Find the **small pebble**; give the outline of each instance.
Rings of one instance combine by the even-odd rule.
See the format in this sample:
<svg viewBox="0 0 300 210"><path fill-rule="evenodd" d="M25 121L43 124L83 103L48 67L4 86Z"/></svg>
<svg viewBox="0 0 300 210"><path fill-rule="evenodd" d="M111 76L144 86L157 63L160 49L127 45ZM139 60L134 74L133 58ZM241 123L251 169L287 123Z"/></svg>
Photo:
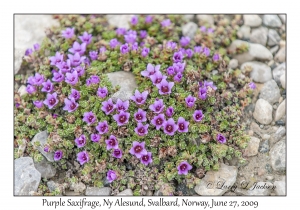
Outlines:
<svg viewBox="0 0 300 210"><path fill-rule="evenodd" d="M262 138L263 140L267 140L270 139L270 135L268 134L264 134Z"/></svg>
<svg viewBox="0 0 300 210"><path fill-rule="evenodd" d="M260 128L264 128L264 124L263 126L261 123Z"/></svg>
<svg viewBox="0 0 300 210"><path fill-rule="evenodd" d="M275 178L271 175L267 175L269 176L266 176L266 179L270 181L271 181Z"/></svg>
<svg viewBox="0 0 300 210"><path fill-rule="evenodd" d="M285 124L286 123L282 120L278 120L277 122L276 120L276 125L279 125L284 126Z"/></svg>
<svg viewBox="0 0 300 210"><path fill-rule="evenodd" d="M273 105L273 109L277 110L276 109L278 108L277 105Z"/></svg>

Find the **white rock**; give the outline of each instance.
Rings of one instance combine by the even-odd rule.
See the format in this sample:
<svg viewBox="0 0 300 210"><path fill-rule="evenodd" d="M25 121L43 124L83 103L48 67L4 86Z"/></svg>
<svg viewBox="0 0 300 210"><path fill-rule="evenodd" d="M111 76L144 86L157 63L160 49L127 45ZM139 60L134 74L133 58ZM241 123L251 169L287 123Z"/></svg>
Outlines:
<svg viewBox="0 0 300 210"><path fill-rule="evenodd" d="M45 159L41 160L43 161L36 163L38 162L34 162L34 165L37 170L41 173L41 177L44 178L50 179L50 178L54 177L56 173L56 169L51 162L50 162Z"/></svg>
<svg viewBox="0 0 300 210"><path fill-rule="evenodd" d="M189 21L193 20L194 16L195 15L190 14L192 15L183 15L184 19L188 20Z"/></svg>
<svg viewBox="0 0 300 210"><path fill-rule="evenodd" d="M244 151L244 155L248 157L257 155L258 154L258 150L260 142L260 139L257 138L252 136L250 139L249 143L248 141L248 146Z"/></svg>
<svg viewBox="0 0 300 210"><path fill-rule="evenodd" d="M284 73L282 76L281 74L280 81L281 85L285 90L286 88L286 77Z"/></svg>
<svg viewBox="0 0 300 210"><path fill-rule="evenodd" d="M286 116L286 100L285 100L283 101L282 101L278 108L277 108L275 116L275 121L277 121L281 119L285 114Z"/></svg>
<svg viewBox="0 0 300 210"><path fill-rule="evenodd" d="M234 59L231 59L229 63L228 67L232 69L236 69L238 66L238 60Z"/></svg>
<svg viewBox="0 0 300 210"><path fill-rule="evenodd" d="M263 21L264 25L271 27L281 27L282 24L278 16L276 15L264 15L263 17Z"/></svg>
<svg viewBox="0 0 300 210"><path fill-rule="evenodd" d="M192 39L193 39L196 32L198 28L197 24L193 22L190 22L186 23L186 24L182 26L182 32L184 36L187 36L191 38Z"/></svg>
<svg viewBox="0 0 300 210"><path fill-rule="evenodd" d="M211 24L209 25L214 25L214 20L213 15L198 15L196 16L199 21L205 22Z"/></svg>
<svg viewBox="0 0 300 210"><path fill-rule="evenodd" d="M87 196L108 196L110 195L112 190L110 189L112 188L106 187L101 188L95 187L87 187L85 194Z"/></svg>
<svg viewBox="0 0 300 210"><path fill-rule="evenodd" d="M275 80L270 80L265 83L260 92L259 98L261 98L267 101L272 105L274 103L279 101L280 95L280 90Z"/></svg>
<svg viewBox="0 0 300 210"><path fill-rule="evenodd" d="M47 160L51 162L54 162L54 153L50 152L45 152L44 150L45 144L46 146L48 136L47 131L42 131L44 132L41 132L35 135L31 142L34 146L35 142L39 142L40 146L38 146L36 147L43 156L46 157Z"/></svg>
<svg viewBox="0 0 300 210"><path fill-rule="evenodd" d="M269 29L268 36L268 44L269 46L273 46L279 44L280 40L281 39L276 30L272 29Z"/></svg>
<svg viewBox="0 0 300 210"><path fill-rule="evenodd" d="M286 144L285 140L282 140L278 142L271 148L270 153L271 163L273 170L278 171L285 171L286 169Z"/></svg>
<svg viewBox="0 0 300 210"><path fill-rule="evenodd" d="M268 29L264 27L261 27L253 29L250 36L250 40L251 42L260 44L264 46L266 45L268 36Z"/></svg>
<svg viewBox="0 0 300 210"><path fill-rule="evenodd" d="M286 15L279 15L280 18L283 23L286 23Z"/></svg>
<svg viewBox="0 0 300 210"><path fill-rule="evenodd" d="M249 26L244 25L240 27L237 33L237 34L240 39L244 38L242 39L248 39L250 38L251 30L250 26Z"/></svg>
<svg viewBox="0 0 300 210"><path fill-rule="evenodd" d="M274 80L276 81L279 86L280 84L280 78L284 73L285 75L286 69L286 64L285 62L281 64L274 69L273 70L272 72Z"/></svg>
<svg viewBox="0 0 300 210"><path fill-rule="evenodd" d="M279 50L279 46L277 45L273 47L270 49L270 52L273 54L271 55L275 55L278 50Z"/></svg>
<svg viewBox="0 0 300 210"><path fill-rule="evenodd" d="M247 62L242 64L241 67L242 70L248 66L251 66L252 68L252 72L251 70L250 76L254 81L260 83L264 83L272 79L272 77L271 68L267 65L263 63L255 61L250 61L252 62Z"/></svg>
<svg viewBox="0 0 300 210"><path fill-rule="evenodd" d="M130 28L129 23L130 22L132 17L134 16L132 15L107 15L107 20L110 25L117 27L129 29Z"/></svg>
<svg viewBox="0 0 300 210"><path fill-rule="evenodd" d="M255 196L266 196L270 195L271 191L274 190L275 187L274 186L271 182L256 182L258 183L254 183L254 185L248 190L246 195Z"/></svg>
<svg viewBox="0 0 300 210"><path fill-rule="evenodd" d="M262 19L257 15L243 15L244 22L244 26L245 25L252 27L257 27L261 25L262 23Z"/></svg>
<svg viewBox="0 0 300 210"><path fill-rule="evenodd" d="M286 61L286 49L285 48L281 48L277 53L275 56L274 60L275 58L275 62L276 61L281 63Z"/></svg>
<svg viewBox="0 0 300 210"><path fill-rule="evenodd" d="M21 97L29 93L26 91L26 87L27 86L23 85L19 87L21 88L18 89L18 92L20 96Z"/></svg>
<svg viewBox="0 0 300 210"><path fill-rule="evenodd" d="M127 189L123 191L116 195L121 196L132 196L133 194L132 190L131 189Z"/></svg>
<svg viewBox="0 0 300 210"><path fill-rule="evenodd" d="M266 125L271 123L272 121L272 110L273 110L271 105L267 101L263 99L258 99L256 103L255 108L253 115L253 116L259 123L264 124Z"/></svg>
<svg viewBox="0 0 300 210"><path fill-rule="evenodd" d="M286 195L286 182L284 181L275 181L274 183L275 187L274 192L275 190L276 195L282 196Z"/></svg>

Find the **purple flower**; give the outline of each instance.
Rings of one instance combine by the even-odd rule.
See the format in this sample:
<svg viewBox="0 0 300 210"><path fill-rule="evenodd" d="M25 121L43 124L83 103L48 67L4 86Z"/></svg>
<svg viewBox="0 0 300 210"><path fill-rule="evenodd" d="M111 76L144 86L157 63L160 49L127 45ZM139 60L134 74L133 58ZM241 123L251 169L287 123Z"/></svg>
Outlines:
<svg viewBox="0 0 300 210"><path fill-rule="evenodd" d="M111 97L109 100L102 102L102 105L101 110L105 112L106 115L110 114L114 111L115 107L115 105L113 103Z"/></svg>
<svg viewBox="0 0 300 210"><path fill-rule="evenodd" d="M210 54L210 49L206 47L204 47L202 51L202 53L208 57Z"/></svg>
<svg viewBox="0 0 300 210"><path fill-rule="evenodd" d="M41 86L45 80L44 75L42 75L38 73L36 73L33 82L34 80L34 85Z"/></svg>
<svg viewBox="0 0 300 210"><path fill-rule="evenodd" d="M182 52L183 56L184 55L186 54L186 50L184 48L180 48L179 51Z"/></svg>
<svg viewBox="0 0 300 210"><path fill-rule="evenodd" d="M71 72L76 71L78 75L78 77L82 76L85 72L84 68L82 66L78 66L72 69L74 70Z"/></svg>
<svg viewBox="0 0 300 210"><path fill-rule="evenodd" d="M47 153L48 153L50 149L49 150L49 146L45 146L43 150Z"/></svg>
<svg viewBox="0 0 300 210"><path fill-rule="evenodd" d="M84 56L81 57L79 53L76 52L74 55L70 54L68 54L68 57L70 60L71 65L77 67L75 66L79 66L83 61L84 63L84 61L86 57Z"/></svg>
<svg viewBox="0 0 300 210"><path fill-rule="evenodd" d="M72 73L66 73L65 82L71 85L76 85L78 81L78 76L77 71L73 71Z"/></svg>
<svg viewBox="0 0 300 210"><path fill-rule="evenodd" d="M123 102L122 100L118 99L116 103L116 107L118 111L124 111L128 110L129 106L129 101L128 100Z"/></svg>
<svg viewBox="0 0 300 210"><path fill-rule="evenodd" d="M126 112L125 112L121 110L119 113L120 114L117 114L113 115L114 120L116 121L118 126L121 126L127 124L130 116L130 113Z"/></svg>
<svg viewBox="0 0 300 210"><path fill-rule="evenodd" d="M119 149L114 149L112 153L112 156L119 159L122 157L122 151Z"/></svg>
<svg viewBox="0 0 300 210"><path fill-rule="evenodd" d="M167 76L165 76L159 71L156 72L156 73L150 76L151 82L152 80L153 85L159 84L162 80L167 79Z"/></svg>
<svg viewBox="0 0 300 210"><path fill-rule="evenodd" d="M116 38L112 39L110 41L110 47L113 49L118 45L120 44Z"/></svg>
<svg viewBox="0 0 300 210"><path fill-rule="evenodd" d="M177 124L178 126L178 132L188 132L189 121L188 123L188 121L184 121L186 120L182 117L179 117Z"/></svg>
<svg viewBox="0 0 300 210"><path fill-rule="evenodd" d="M16 108L20 107L20 104L19 103L15 103Z"/></svg>
<svg viewBox="0 0 300 210"><path fill-rule="evenodd" d="M146 100L148 95L148 91L145 91L141 93L137 90L136 89L135 94L134 96L131 96L131 100L136 101L134 102L138 105L141 105L145 103Z"/></svg>
<svg viewBox="0 0 300 210"><path fill-rule="evenodd" d="M141 30L140 33L140 37L143 39L147 37L147 31L145 30Z"/></svg>
<svg viewBox="0 0 300 210"><path fill-rule="evenodd" d="M57 93L55 92L51 94L49 93L48 92L47 97L43 102L44 104L48 106L49 109L51 109L58 104Z"/></svg>
<svg viewBox="0 0 300 210"><path fill-rule="evenodd" d="M171 106L166 109L166 114L168 117L172 117L172 116L174 113L174 108Z"/></svg>
<svg viewBox="0 0 300 210"><path fill-rule="evenodd" d="M203 87L204 88L200 88L199 91L198 95L200 99L205 100L207 97L207 88Z"/></svg>
<svg viewBox="0 0 300 210"><path fill-rule="evenodd" d="M98 52L96 51L91 51L90 50L89 55L91 59L92 60L96 60L98 57Z"/></svg>
<svg viewBox="0 0 300 210"><path fill-rule="evenodd" d="M107 47L103 46L99 49L100 54L104 54L106 52L106 48Z"/></svg>
<svg viewBox="0 0 300 210"><path fill-rule="evenodd" d="M55 71L54 70L53 75L52 81L57 82L62 82L64 79L64 75L60 72L62 71L57 72Z"/></svg>
<svg viewBox="0 0 300 210"><path fill-rule="evenodd" d="M96 120L96 118L95 114L91 111L89 112L85 112L84 114L83 121L84 121L89 125L93 124Z"/></svg>
<svg viewBox="0 0 300 210"><path fill-rule="evenodd" d="M81 44L79 44L76 40L73 44L72 49L71 47L68 51L74 54L77 53L79 53L79 55L83 55L85 53L86 49L86 44L85 42Z"/></svg>
<svg viewBox="0 0 300 210"><path fill-rule="evenodd" d="M32 103L38 108L42 108L43 106L43 101L39 101L37 100Z"/></svg>
<svg viewBox="0 0 300 210"><path fill-rule="evenodd" d="M180 45L184 47L188 45L190 43L190 39L187 35L186 37L182 37L180 40Z"/></svg>
<svg viewBox="0 0 300 210"><path fill-rule="evenodd" d="M145 47L143 48L141 53L142 57L145 57L149 54L150 50L151 49Z"/></svg>
<svg viewBox="0 0 300 210"><path fill-rule="evenodd" d="M138 110L134 115L134 119L138 122L145 122L147 120L146 115L146 111L143 111L143 110L139 108Z"/></svg>
<svg viewBox="0 0 300 210"><path fill-rule="evenodd" d="M250 88L253 90L256 89L256 86L254 82L252 82L248 85L249 87Z"/></svg>
<svg viewBox="0 0 300 210"><path fill-rule="evenodd" d="M64 110L68 111L69 112L74 112L78 107L78 102L77 104L74 98L71 98L70 100L66 98L64 99L65 105L63 109Z"/></svg>
<svg viewBox="0 0 300 210"><path fill-rule="evenodd" d="M173 60L175 63L180 62L182 62L183 56L182 52L180 50L179 52L175 52L173 56Z"/></svg>
<svg viewBox="0 0 300 210"><path fill-rule="evenodd" d="M116 33L119 37L121 35L125 35L127 30L125 29L127 28L118 28L116 29Z"/></svg>
<svg viewBox="0 0 300 210"><path fill-rule="evenodd" d="M148 165L148 164L152 163L152 153L151 152L147 152L147 154L141 156L140 161L141 159L141 161L144 165Z"/></svg>
<svg viewBox="0 0 300 210"><path fill-rule="evenodd" d="M220 58L220 54L216 53L213 55L213 61L219 61L221 57Z"/></svg>
<svg viewBox="0 0 300 210"><path fill-rule="evenodd" d="M63 156L63 152L61 150L57 150L56 152L55 150L54 157L54 161L59 161Z"/></svg>
<svg viewBox="0 0 300 210"><path fill-rule="evenodd" d="M201 26L200 29L201 32L206 32L206 27L205 26Z"/></svg>
<svg viewBox="0 0 300 210"><path fill-rule="evenodd" d="M160 114L156 116L151 120L151 124L155 126L156 126L156 130L159 130L163 125L165 121L165 117L164 114Z"/></svg>
<svg viewBox="0 0 300 210"><path fill-rule="evenodd" d="M214 29L212 28L208 28L207 33L213 33L214 31Z"/></svg>
<svg viewBox="0 0 300 210"><path fill-rule="evenodd" d="M29 78L28 76L27 83L28 83L32 85L35 85L34 76L30 76Z"/></svg>
<svg viewBox="0 0 300 210"><path fill-rule="evenodd" d="M161 24L162 27L167 27L171 25L171 23L170 19L166 19L162 21Z"/></svg>
<svg viewBox="0 0 300 210"><path fill-rule="evenodd" d="M107 147L106 149L108 150L113 149L118 149L118 142L115 136L113 135L112 134L108 140L105 140Z"/></svg>
<svg viewBox="0 0 300 210"><path fill-rule="evenodd" d="M124 34L124 36L126 43L131 44L135 43L137 38L137 34L136 31L130 30L130 32L129 30L125 36Z"/></svg>
<svg viewBox="0 0 300 210"><path fill-rule="evenodd" d="M89 160L89 156L87 152L85 151L81 151L83 152L79 152L77 155L77 160L80 164L81 165L82 165L88 162Z"/></svg>
<svg viewBox="0 0 300 210"><path fill-rule="evenodd" d="M138 22L138 17L137 16L133 16L131 19L131 25L136 25Z"/></svg>
<svg viewBox="0 0 300 210"><path fill-rule="evenodd" d="M170 41L168 41L166 47L166 48L174 50L174 48L175 50L177 46L176 42Z"/></svg>
<svg viewBox="0 0 300 210"><path fill-rule="evenodd" d="M59 63L63 62L63 54L60 54L60 52L56 52L55 56L50 57L50 59L51 63L49 64L53 65L57 65Z"/></svg>
<svg viewBox="0 0 300 210"><path fill-rule="evenodd" d="M203 118L204 116L202 110L195 110L194 115L193 113L193 117L196 122L200 122Z"/></svg>
<svg viewBox="0 0 300 210"><path fill-rule="evenodd" d="M192 167L187 161L183 161L178 165L177 170L178 168L178 174L180 175L184 174L182 175L187 175L188 171L192 169Z"/></svg>
<svg viewBox="0 0 300 210"><path fill-rule="evenodd" d="M34 50L36 51L40 50L40 45L37 43L33 45Z"/></svg>
<svg viewBox="0 0 300 210"><path fill-rule="evenodd" d="M181 82L182 78L182 74L183 73L179 72L174 76L173 80L174 78L174 81L179 82Z"/></svg>
<svg viewBox="0 0 300 210"><path fill-rule="evenodd" d="M158 113L162 112L164 107L163 100L161 99L156 99L154 103L149 106L149 109L153 111L154 113Z"/></svg>
<svg viewBox="0 0 300 210"><path fill-rule="evenodd" d="M218 142L223 144L226 143L226 137L223 135L219 133L217 136L217 140Z"/></svg>
<svg viewBox="0 0 300 210"><path fill-rule="evenodd" d="M56 65L62 73L72 72L71 71L71 61L68 59L66 62L64 61L61 62Z"/></svg>
<svg viewBox="0 0 300 210"><path fill-rule="evenodd" d="M84 32L82 36L79 36L79 38L84 44L85 42L87 46L88 45L91 43L92 39L92 34L88 34L87 32Z"/></svg>
<svg viewBox="0 0 300 210"><path fill-rule="evenodd" d="M109 128L107 121L102 121L104 122L99 122L97 126L96 125L96 129L100 134L104 134L108 132Z"/></svg>
<svg viewBox="0 0 300 210"><path fill-rule="evenodd" d="M200 46L195 46L194 48L194 52L197 53L199 53L199 55L202 51L202 47Z"/></svg>
<svg viewBox="0 0 300 210"><path fill-rule="evenodd" d="M26 91L30 94L34 94L36 91L36 87L32 85L28 85L26 88Z"/></svg>
<svg viewBox="0 0 300 210"><path fill-rule="evenodd" d="M55 119L59 116L58 115L54 113L53 115L52 113L52 118Z"/></svg>
<svg viewBox="0 0 300 210"><path fill-rule="evenodd" d="M99 142L99 141L101 137L99 134L91 134L90 139L91 137L91 141L95 142Z"/></svg>
<svg viewBox="0 0 300 210"><path fill-rule="evenodd" d="M167 69L167 74L170 75L170 76L175 74L175 70L174 66L169 66Z"/></svg>
<svg viewBox="0 0 300 210"><path fill-rule="evenodd" d="M141 72L141 75L146 77L150 77L150 76L155 74L155 73L160 71L160 65L157 65L155 66L151 64L148 64L147 67L147 69Z"/></svg>
<svg viewBox="0 0 300 210"><path fill-rule="evenodd" d="M137 51L138 49L138 43L136 41L131 47L131 51Z"/></svg>
<svg viewBox="0 0 300 210"><path fill-rule="evenodd" d="M28 56L32 54L33 52L34 51L30 48L28 48L25 52L25 56Z"/></svg>
<svg viewBox="0 0 300 210"><path fill-rule="evenodd" d="M171 118L169 119L163 123L164 131L164 133L169 135L173 136L176 131L178 128L178 127L174 120L172 119L174 118Z"/></svg>
<svg viewBox="0 0 300 210"><path fill-rule="evenodd" d="M138 122L138 124L136 128L133 130L140 136L145 136L148 132L148 130L149 124L143 125L142 123Z"/></svg>
<svg viewBox="0 0 300 210"><path fill-rule="evenodd" d="M99 87L97 91L97 96L101 98L105 98L107 96L108 92L107 88L105 87Z"/></svg>
<svg viewBox="0 0 300 210"><path fill-rule="evenodd" d="M149 15L145 18L145 23L151 23L153 19L153 17Z"/></svg>
<svg viewBox="0 0 300 210"><path fill-rule="evenodd" d="M187 107L191 108L192 107L194 106L196 99L196 98L190 95L189 96L185 98L185 100Z"/></svg>
<svg viewBox="0 0 300 210"><path fill-rule="evenodd" d="M107 172L107 177L106 177L109 183L113 182L117 177L117 176L115 172L116 171L110 170Z"/></svg>
<svg viewBox="0 0 300 210"><path fill-rule="evenodd" d="M147 152L145 148L145 142L140 143L136 141L135 142L134 140L133 145L129 152L130 152L130 154L134 155L138 158L141 158L142 155L147 155Z"/></svg>
<svg viewBox="0 0 300 210"><path fill-rule="evenodd" d="M120 46L120 52L123 54L127 54L128 53L130 49L128 44L127 43Z"/></svg>
<svg viewBox="0 0 300 210"><path fill-rule="evenodd" d="M45 82L43 84L42 82L43 88L40 90L43 92L48 92L49 93L53 91L53 85L49 79Z"/></svg>
<svg viewBox="0 0 300 210"><path fill-rule="evenodd" d="M85 146L86 142L86 138L84 134L80 135L77 139L76 137L75 142L78 148L81 148Z"/></svg>
<svg viewBox="0 0 300 210"><path fill-rule="evenodd" d="M188 58L192 58L192 57L194 53L192 49L187 49L186 52Z"/></svg>
<svg viewBox="0 0 300 210"><path fill-rule="evenodd" d="M63 31L62 32L62 36L67 39L69 39L73 37L74 35L74 30L76 29L72 28L67 28Z"/></svg>
<svg viewBox="0 0 300 210"><path fill-rule="evenodd" d="M93 75L90 77L91 83L92 84L97 84L101 81L100 80L99 76L95 75Z"/></svg>
<svg viewBox="0 0 300 210"><path fill-rule="evenodd" d="M156 85L156 86L159 90L159 94L162 95L170 94L171 92L172 87L174 86L174 82L167 82L167 80L163 79L165 80L160 81L162 82Z"/></svg>
<svg viewBox="0 0 300 210"><path fill-rule="evenodd" d="M69 96L70 99L74 98L72 99L76 100L80 99L80 92L75 89L71 89L71 93Z"/></svg>
<svg viewBox="0 0 300 210"><path fill-rule="evenodd" d="M86 80L86 85L89 86L92 84L91 81L90 77L89 79Z"/></svg>
<svg viewBox="0 0 300 210"><path fill-rule="evenodd" d="M216 85L215 87L212 81L208 82L210 81L204 81L204 87L207 88L209 87L213 89L213 90L217 90L217 89Z"/></svg>

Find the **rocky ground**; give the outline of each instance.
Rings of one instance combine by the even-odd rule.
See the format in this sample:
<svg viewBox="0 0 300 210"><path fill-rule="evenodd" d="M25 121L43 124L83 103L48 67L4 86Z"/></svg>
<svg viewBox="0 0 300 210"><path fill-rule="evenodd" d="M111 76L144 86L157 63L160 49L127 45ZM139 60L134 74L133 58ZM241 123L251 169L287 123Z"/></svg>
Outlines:
<svg viewBox="0 0 300 210"><path fill-rule="evenodd" d="M194 190L190 190L185 186L177 186L183 195L282 195L286 195L286 62L286 19L285 15L242 15L243 23L238 32L239 40L235 40L228 49L233 50L242 43L249 45L249 51L235 56L230 62L229 67L233 69L240 68L244 73L249 66L253 68L250 75L257 87L254 94L253 103L245 108L244 122L247 126L247 131L251 138L248 148L244 150L244 156L248 158L246 164L240 165L237 160L224 161L219 170L207 172L200 184L196 186ZM98 188L86 186L82 183L66 184L63 179L68 176L68 172L59 172L52 166L53 156L43 152L42 147L45 143L47 138L47 133L43 132L36 135L32 141L40 141L40 151L46 157L41 163L34 163L31 157L22 157L15 160L15 195L36 195L41 179L48 183L45 187L55 194L72 195L108 195L112 193L109 187ZM15 74L19 70L22 57L26 49L32 47L33 43L41 42L46 28L58 23L49 16L29 16L21 17L16 15L15 22ZM129 97L131 92L136 86L133 75L127 72L117 72L108 75L113 84L119 84L122 89L113 97L125 99ZM184 15L189 22L182 27L183 34L192 38L200 23L207 22L214 25L214 17L210 15ZM121 15L117 16L107 15L110 24L120 27L128 27L127 21L130 20L130 15ZM118 195L133 195L132 191L128 189ZM25 150L26 143L18 150L22 155ZM69 165L76 170L77 162L70 162ZM149 191L148 195L158 195L161 193ZM264 186L261 190L254 186ZM19 91L22 92L22 86Z"/></svg>

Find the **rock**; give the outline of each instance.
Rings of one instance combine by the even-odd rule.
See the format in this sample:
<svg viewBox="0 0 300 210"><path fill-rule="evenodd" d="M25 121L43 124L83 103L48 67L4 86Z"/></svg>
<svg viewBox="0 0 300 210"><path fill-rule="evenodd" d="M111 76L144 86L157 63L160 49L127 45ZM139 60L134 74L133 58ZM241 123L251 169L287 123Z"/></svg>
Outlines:
<svg viewBox="0 0 300 210"><path fill-rule="evenodd" d="M153 191L149 190L147 191L146 192L146 196L153 196Z"/></svg>
<svg viewBox="0 0 300 210"><path fill-rule="evenodd" d="M255 109L253 115L253 116L259 123L264 124L266 125L271 123L272 121L272 107L267 101L263 99L259 99L256 103Z"/></svg>
<svg viewBox="0 0 300 210"><path fill-rule="evenodd" d="M277 121L281 119L286 113L286 101L284 100L279 106L276 111L275 117L275 121Z"/></svg>
<svg viewBox="0 0 300 210"><path fill-rule="evenodd" d="M266 176L266 179L270 181L271 181L275 178L273 177L275 176L270 175Z"/></svg>
<svg viewBox="0 0 300 210"><path fill-rule="evenodd" d="M275 62L276 61L281 63L286 61L286 52L285 48L281 48L277 53L275 56L274 60L275 58Z"/></svg>
<svg viewBox="0 0 300 210"><path fill-rule="evenodd" d="M46 145L48 136L47 131L42 131L44 132L41 132L35 135L31 142L34 145L35 142L39 142L40 146L38 146L36 147L41 154L45 157L46 157L47 160L51 162L54 162L54 153L50 152L48 152L48 153L44 151L45 143Z"/></svg>
<svg viewBox="0 0 300 210"><path fill-rule="evenodd" d="M241 54L238 54L234 55L234 58L237 59L240 64L241 64L248 61L256 60L269 61L273 59L273 55L271 53L267 48L260 44L255 44L240 40L234 40L228 48L229 52L235 52L237 47L241 47L239 46L244 45L248 46L248 51Z"/></svg>
<svg viewBox="0 0 300 210"><path fill-rule="evenodd" d="M284 23L285 25L286 21L286 15L279 15L280 20L281 18L282 23Z"/></svg>
<svg viewBox="0 0 300 210"><path fill-rule="evenodd" d="M248 26L244 25L240 27L237 33L237 36L241 39L248 39L250 38L251 28Z"/></svg>
<svg viewBox="0 0 300 210"><path fill-rule="evenodd" d="M81 193L86 189L86 187L82 182L78 182L80 183L77 183L73 185L74 191L74 192Z"/></svg>
<svg viewBox="0 0 300 210"><path fill-rule="evenodd" d="M118 98L124 101L129 100L132 95L133 95L133 91L137 88L137 86L134 75L131 73L130 72L118 71L119 72L108 73L107 75L113 86L119 85L121 87L119 91L115 93L112 97L113 101L116 102Z"/></svg>
<svg viewBox="0 0 300 210"><path fill-rule="evenodd" d="M268 44L269 46L273 46L279 44L279 43L281 39L276 30L272 29L269 29L268 36Z"/></svg>
<svg viewBox="0 0 300 210"><path fill-rule="evenodd" d="M273 70L272 72L274 80L276 81L279 86L280 84L280 78L284 73L285 75L286 69L286 64L285 62L281 64L274 69Z"/></svg>
<svg viewBox="0 0 300 210"><path fill-rule="evenodd" d="M110 189L112 188L106 187L101 188L95 187L87 187L85 194L87 196L106 196L110 195L112 190Z"/></svg>
<svg viewBox="0 0 300 210"><path fill-rule="evenodd" d="M131 189L127 189L123 191L116 195L121 196L133 196L133 193Z"/></svg>
<svg viewBox="0 0 300 210"><path fill-rule="evenodd" d="M18 92L20 96L21 97L29 93L26 91L26 87L27 86L23 85L18 89Z"/></svg>
<svg viewBox="0 0 300 210"><path fill-rule="evenodd" d="M286 169L286 145L285 140L282 140L278 142L271 148L270 153L271 163L273 170L278 171L285 171Z"/></svg>
<svg viewBox="0 0 300 210"><path fill-rule="evenodd" d="M263 24L270 27L281 27L282 24L278 16L276 15L264 15L263 18Z"/></svg>
<svg viewBox="0 0 300 210"><path fill-rule="evenodd" d="M256 182L258 183L254 183L254 185L247 191L246 195L255 196L266 196L270 195L271 191L274 189L274 185L270 182Z"/></svg>
<svg viewBox="0 0 300 210"><path fill-rule="evenodd" d="M193 22L190 22L186 23L186 24L182 26L182 32L184 36L187 36L191 38L192 39L193 39L196 32L198 28L197 24Z"/></svg>
<svg viewBox="0 0 300 210"><path fill-rule="evenodd" d="M281 196L285 196L286 194L286 182L284 181L275 181L274 183L275 187L274 192L275 190L275 194Z"/></svg>
<svg viewBox="0 0 300 210"><path fill-rule="evenodd" d="M284 40L280 40L279 44L280 46L280 48L285 48L286 46L286 41Z"/></svg>
<svg viewBox="0 0 300 210"><path fill-rule="evenodd" d="M58 184L53 181L48 181L47 184L49 191L52 192L56 190L56 188L60 187L59 186Z"/></svg>
<svg viewBox="0 0 300 210"><path fill-rule="evenodd" d="M238 60L234 59L231 59L228 66L230 67L228 68L235 69L238 67Z"/></svg>
<svg viewBox="0 0 300 210"><path fill-rule="evenodd" d="M18 148L18 152L16 153L18 153L18 157L22 157L24 154L25 150L27 146L27 141L24 139L22 139L22 144L20 144Z"/></svg>
<svg viewBox="0 0 300 210"><path fill-rule="evenodd" d="M158 190L159 191L155 191L154 196L163 196L163 193L162 192Z"/></svg>
<svg viewBox="0 0 300 210"><path fill-rule="evenodd" d="M176 191L179 192L179 191L183 194L181 195L187 196L191 196L195 194L195 192L193 188L191 189L186 186L186 184L181 183L176 187Z"/></svg>
<svg viewBox="0 0 300 210"><path fill-rule="evenodd" d="M262 23L262 19L257 15L243 15L244 22L244 26L245 25L252 27L257 27L261 25Z"/></svg>
<svg viewBox="0 0 300 210"><path fill-rule="evenodd" d="M210 25L214 25L214 20L213 15L197 15L196 18L200 21L204 23L209 23Z"/></svg>
<svg viewBox="0 0 300 210"><path fill-rule="evenodd" d="M266 140L262 141L262 142L259 147L258 151L261 153L265 153L269 152L270 148L269 144L269 140Z"/></svg>
<svg viewBox="0 0 300 210"><path fill-rule="evenodd" d="M15 59L14 68L14 72L15 74L19 71L25 51L29 48L33 49L33 45L37 43L41 44L43 39L45 36L45 29L54 26L58 26L59 24L58 20L53 19L52 15L15 15L14 24L15 22L15 37L14 42L15 40L14 61Z"/></svg>
<svg viewBox="0 0 300 210"><path fill-rule="evenodd" d="M120 28L124 28L128 29L130 28L129 23L130 22L132 17L134 16L132 15L106 15L107 20L110 25Z"/></svg>
<svg viewBox="0 0 300 210"><path fill-rule="evenodd" d="M33 159L30 157L20 157L22 158L15 159L14 162L14 195L29 195L29 192L33 191L37 191L41 179L41 175L40 173L34 166Z"/></svg>
<svg viewBox="0 0 300 210"><path fill-rule="evenodd" d="M270 49L270 52L273 54L271 55L275 55L279 48L279 46L277 45L275 46Z"/></svg>
<svg viewBox="0 0 300 210"><path fill-rule="evenodd" d="M194 189L197 194L202 195L222 195L230 189L223 186L231 186L236 182L237 172L237 168L234 166L228 166L222 163L221 163L218 171L208 171L205 176L201 181Z"/></svg>
<svg viewBox="0 0 300 210"><path fill-rule="evenodd" d="M77 192L66 190L64 194L64 195L69 196L79 196L82 195L78 192Z"/></svg>
<svg viewBox="0 0 300 210"><path fill-rule="evenodd" d="M270 142L271 140L271 145L273 145L284 137L286 133L286 130L284 126L280 126L277 130L271 137Z"/></svg>
<svg viewBox="0 0 300 210"><path fill-rule="evenodd" d="M40 162L35 162L34 164L36 169L41 173L41 177L43 178L47 178L48 179L54 177L56 173L56 169L51 162L50 162L45 159L44 159Z"/></svg>
<svg viewBox="0 0 300 210"><path fill-rule="evenodd" d="M250 76L255 82L264 83L272 79L271 68L267 65L263 63L255 61L250 61L252 62L247 62L242 64L241 66L241 70L248 66L252 67L252 72L251 70Z"/></svg>
<svg viewBox="0 0 300 210"><path fill-rule="evenodd" d="M250 36L250 40L251 42L260 44L264 46L266 45L268 36L268 29L264 27L258 27L260 28L253 29Z"/></svg>
<svg viewBox="0 0 300 210"><path fill-rule="evenodd" d="M248 146L244 151L244 155L248 157L257 155L260 141L261 140L257 138L252 136L250 139L249 143L248 141Z"/></svg>
<svg viewBox="0 0 300 210"><path fill-rule="evenodd" d="M263 99L267 101L272 105L273 103L278 102L278 101L280 97L280 89L279 89L275 80L271 80L266 82L260 92L259 98Z"/></svg>
<svg viewBox="0 0 300 210"><path fill-rule="evenodd" d="M268 134L264 134L262 138L264 140L269 140L271 136Z"/></svg>
<svg viewBox="0 0 300 210"><path fill-rule="evenodd" d="M277 125L284 126L285 125L285 121L283 120L279 120L274 123ZM287 116L283 116L285 117ZM286 118L284 118L284 119L285 119Z"/></svg>
<svg viewBox="0 0 300 210"><path fill-rule="evenodd" d="M280 81L282 88L286 89L286 77L285 74L281 75L280 80Z"/></svg>
<svg viewBox="0 0 300 210"><path fill-rule="evenodd" d="M187 21L192 21L194 19L194 15L190 14L192 15L183 15L184 19L189 20Z"/></svg>

